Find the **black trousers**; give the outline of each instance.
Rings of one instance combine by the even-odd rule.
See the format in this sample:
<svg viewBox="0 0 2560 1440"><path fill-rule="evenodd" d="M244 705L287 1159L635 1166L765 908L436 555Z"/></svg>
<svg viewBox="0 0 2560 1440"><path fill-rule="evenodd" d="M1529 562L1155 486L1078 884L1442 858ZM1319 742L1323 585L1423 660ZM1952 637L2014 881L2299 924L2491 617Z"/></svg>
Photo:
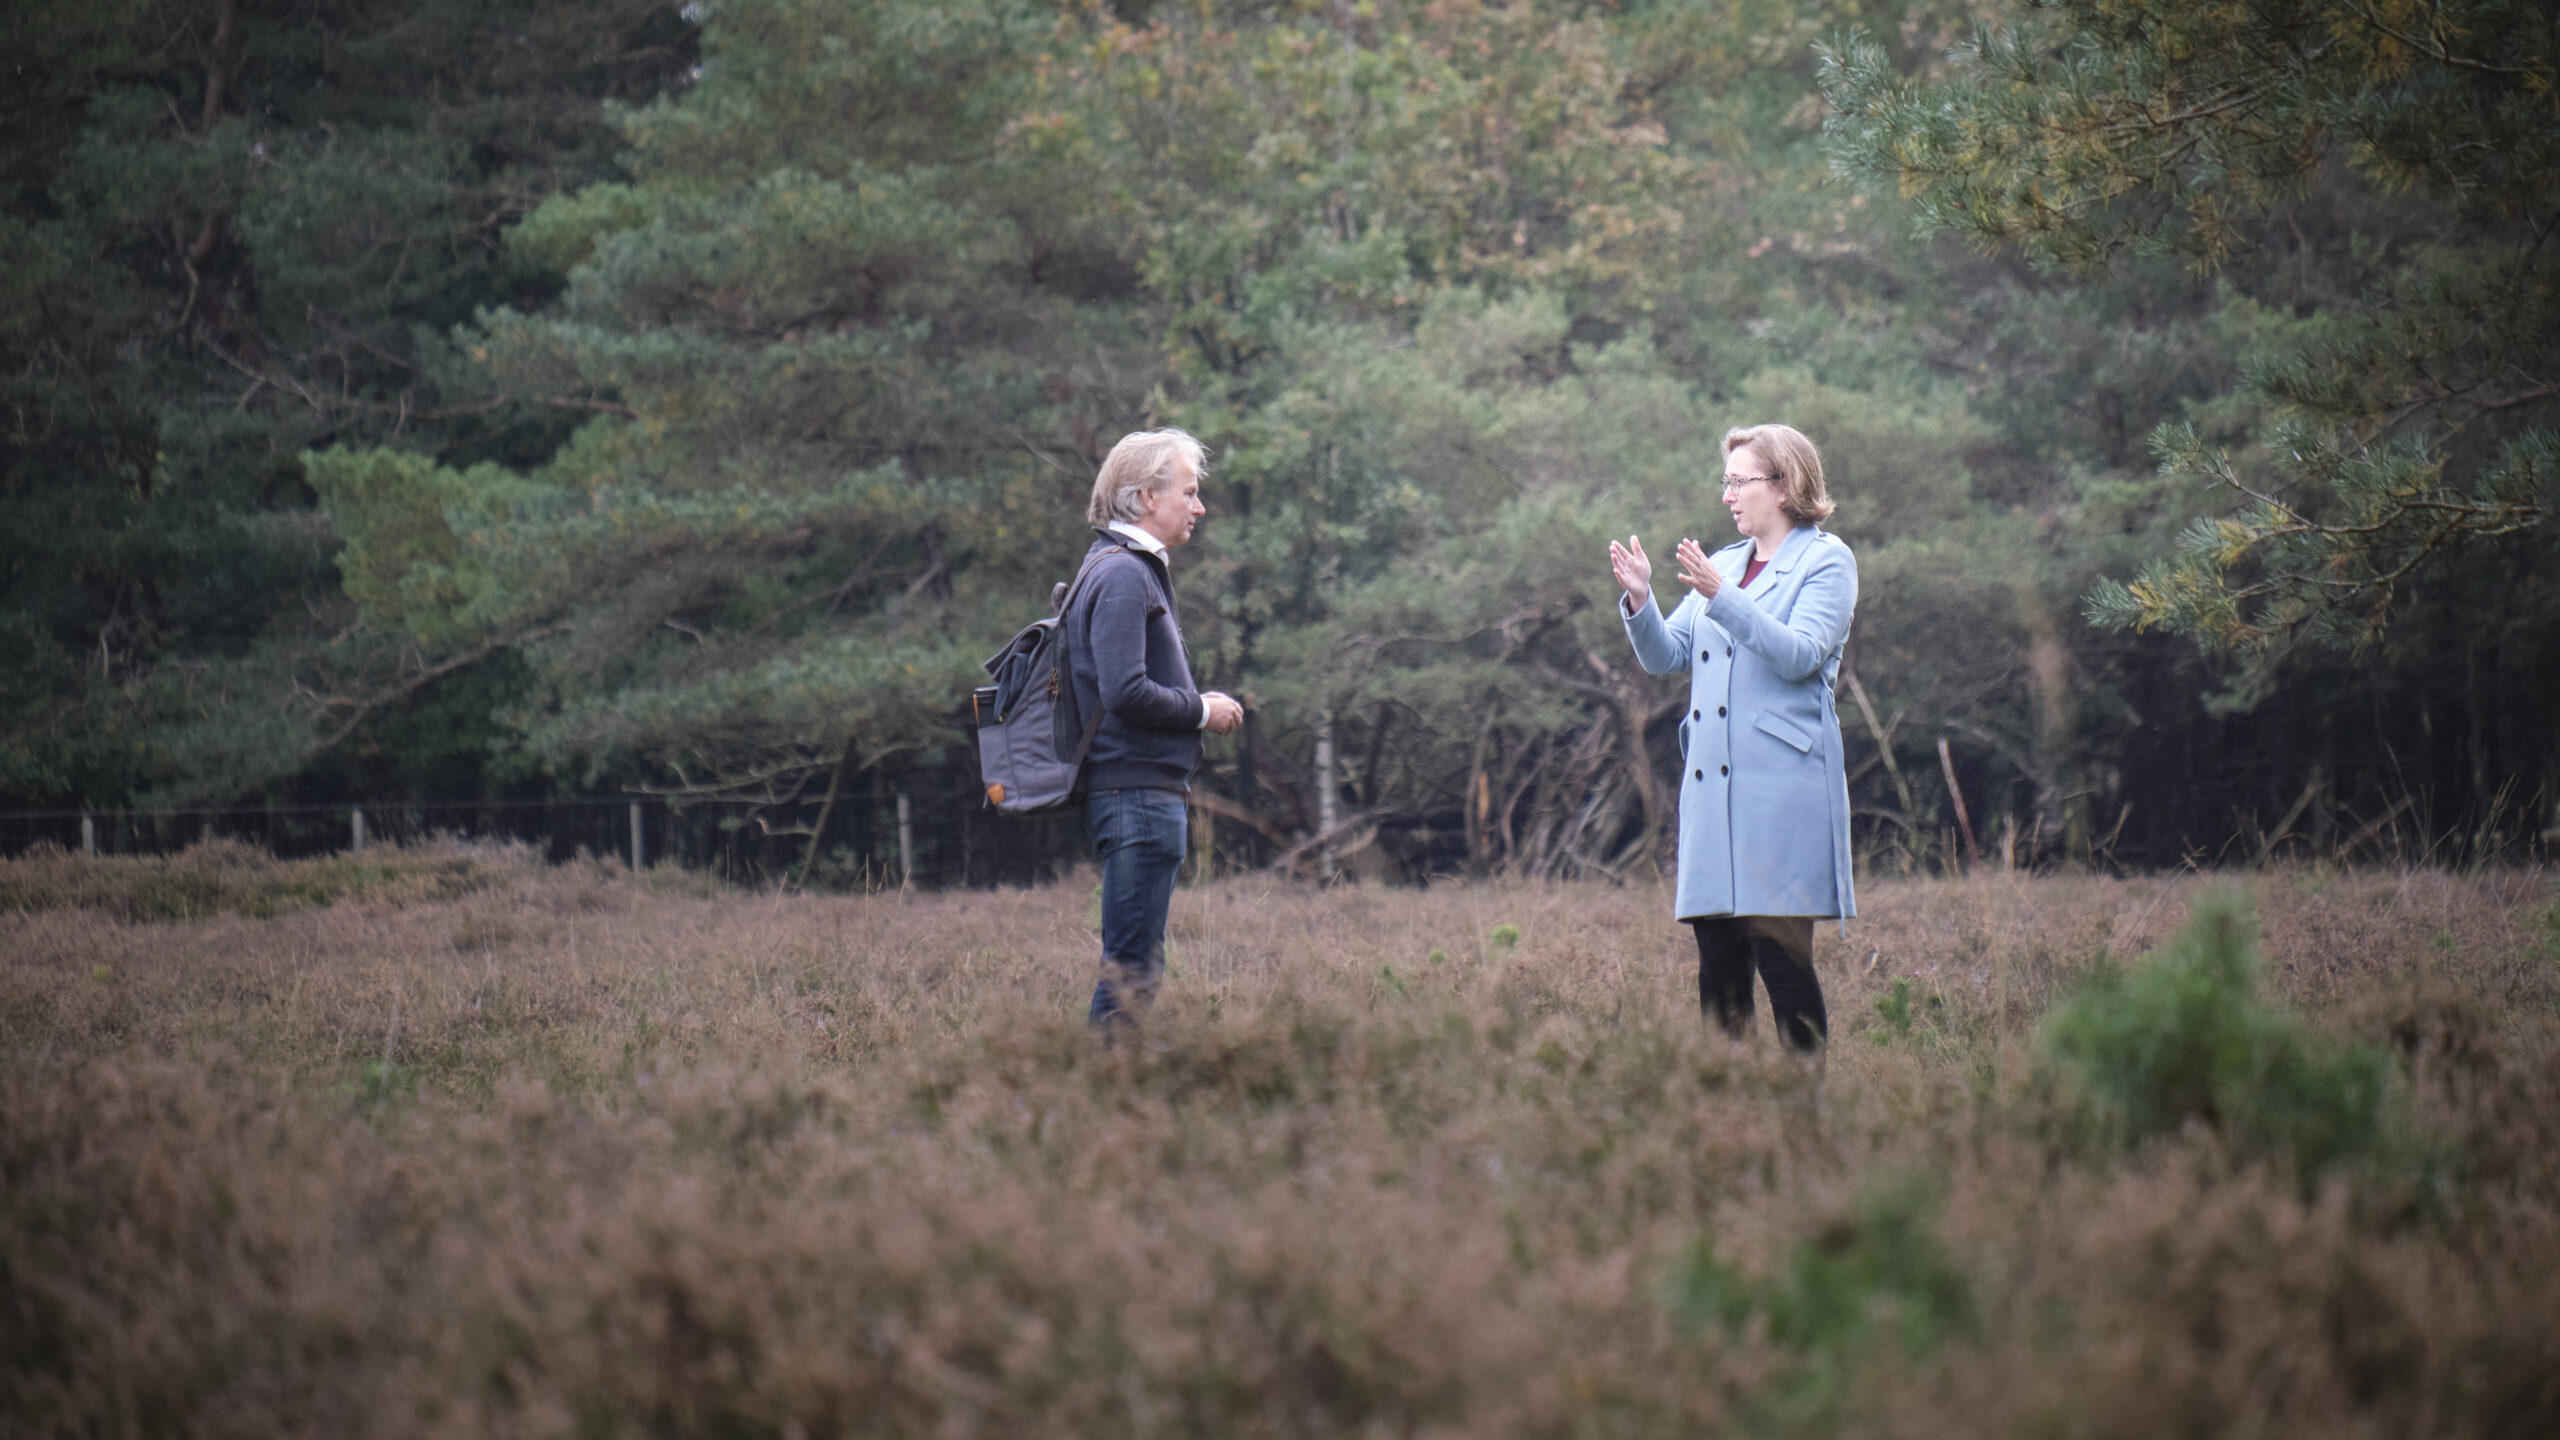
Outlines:
<svg viewBox="0 0 2560 1440"><path fill-rule="evenodd" d="M1753 1012L1752 972L1756 968L1769 993L1771 1007L1782 1042L1795 1051L1813 1051L1827 1040L1827 1013L1812 961L1813 917L1734 916L1692 919L1700 957L1699 981L1701 1005L1708 1018L1737 1040L1747 1035Z"/></svg>

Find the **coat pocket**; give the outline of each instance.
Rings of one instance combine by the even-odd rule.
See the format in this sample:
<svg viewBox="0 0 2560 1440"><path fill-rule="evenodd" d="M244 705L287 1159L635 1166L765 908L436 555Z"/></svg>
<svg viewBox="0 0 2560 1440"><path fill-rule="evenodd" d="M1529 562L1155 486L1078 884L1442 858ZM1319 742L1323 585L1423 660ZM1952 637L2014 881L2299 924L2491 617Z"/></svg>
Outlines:
<svg viewBox="0 0 2560 1440"><path fill-rule="evenodd" d="M1753 727L1776 738L1802 753L1809 753L1815 743L1813 735L1790 721L1776 714L1764 713L1755 719Z"/></svg>

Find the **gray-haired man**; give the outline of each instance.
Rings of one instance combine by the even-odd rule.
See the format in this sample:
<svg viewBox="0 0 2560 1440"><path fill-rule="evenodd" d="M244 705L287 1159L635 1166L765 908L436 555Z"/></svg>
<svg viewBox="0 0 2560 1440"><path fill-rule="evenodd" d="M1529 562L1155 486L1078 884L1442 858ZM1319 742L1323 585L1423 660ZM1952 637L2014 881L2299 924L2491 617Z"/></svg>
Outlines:
<svg viewBox="0 0 2560 1440"><path fill-rule="evenodd" d="M1189 783L1202 755L1202 732L1229 734L1242 723L1243 707L1223 693L1197 691L1182 642L1168 552L1188 541L1205 510L1199 495L1206 450L1179 429L1134 432L1120 440L1100 468L1087 515L1097 534L1087 555L1096 557L1064 621L1078 708L1102 716L1083 770L1088 830L1102 865L1102 971L1088 1013L1096 1025L1124 1022L1151 1003L1161 974L1169 901L1187 844Z"/></svg>

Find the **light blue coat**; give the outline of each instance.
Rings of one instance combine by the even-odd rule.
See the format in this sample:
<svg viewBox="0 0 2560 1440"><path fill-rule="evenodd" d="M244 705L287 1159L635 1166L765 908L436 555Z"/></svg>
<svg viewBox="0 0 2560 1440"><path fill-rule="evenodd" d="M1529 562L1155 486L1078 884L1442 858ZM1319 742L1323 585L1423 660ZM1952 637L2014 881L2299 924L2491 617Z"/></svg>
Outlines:
<svg viewBox="0 0 2560 1440"><path fill-rule="evenodd" d="M1814 525L1796 527L1747 591L1739 585L1753 545L1747 538L1709 556L1725 583L1711 604L1690 591L1666 619L1651 602L1623 619L1637 658L1649 674L1690 673L1690 711L1682 720L1675 918L1739 915L1847 917L1855 914L1845 767L1833 692L1857 597L1857 568L1849 546Z"/></svg>

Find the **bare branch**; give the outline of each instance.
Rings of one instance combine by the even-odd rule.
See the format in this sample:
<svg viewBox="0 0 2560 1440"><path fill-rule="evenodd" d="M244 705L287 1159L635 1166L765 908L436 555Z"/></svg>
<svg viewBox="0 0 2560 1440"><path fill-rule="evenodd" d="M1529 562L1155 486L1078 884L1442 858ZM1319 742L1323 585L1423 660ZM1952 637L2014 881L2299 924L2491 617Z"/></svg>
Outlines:
<svg viewBox="0 0 2560 1440"><path fill-rule="evenodd" d="M2427 58L2447 66L2491 75L2525 77L2534 73L2530 68L2501 66L2450 53L2440 42L2432 43L2418 39L2393 26L2380 15L2368 0L2357 7L2364 19L2376 29Z"/></svg>

